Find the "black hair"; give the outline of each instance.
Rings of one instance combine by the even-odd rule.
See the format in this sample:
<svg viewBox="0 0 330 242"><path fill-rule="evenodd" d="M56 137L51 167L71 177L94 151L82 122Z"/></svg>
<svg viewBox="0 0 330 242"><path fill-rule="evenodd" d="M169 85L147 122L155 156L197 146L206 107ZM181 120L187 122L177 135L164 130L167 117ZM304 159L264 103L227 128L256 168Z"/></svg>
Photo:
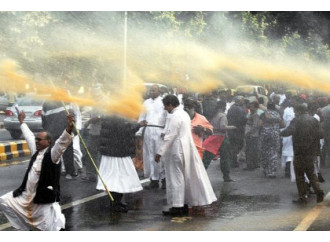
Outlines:
<svg viewBox="0 0 330 242"><path fill-rule="evenodd" d="M267 104L267 109L274 110L276 109L275 103L271 101L270 100Z"/></svg>
<svg viewBox="0 0 330 242"><path fill-rule="evenodd" d="M227 105L225 101L221 100L217 102L216 105L216 109L219 110L219 109L224 110L226 109L226 105Z"/></svg>
<svg viewBox="0 0 330 242"><path fill-rule="evenodd" d="M178 98L175 95L169 94L165 96L162 101L163 101L164 106L166 106L173 105L171 106L176 107L180 105Z"/></svg>
<svg viewBox="0 0 330 242"><path fill-rule="evenodd" d="M259 108L259 102L257 101L253 101L249 103L249 105L250 107Z"/></svg>
<svg viewBox="0 0 330 242"><path fill-rule="evenodd" d="M46 132L46 134L45 138L50 141L51 144L52 142L52 137L50 133L48 132Z"/></svg>
<svg viewBox="0 0 330 242"><path fill-rule="evenodd" d="M307 109L306 105L302 104L297 104L294 108L295 112L297 112L301 114L307 113L308 109Z"/></svg>

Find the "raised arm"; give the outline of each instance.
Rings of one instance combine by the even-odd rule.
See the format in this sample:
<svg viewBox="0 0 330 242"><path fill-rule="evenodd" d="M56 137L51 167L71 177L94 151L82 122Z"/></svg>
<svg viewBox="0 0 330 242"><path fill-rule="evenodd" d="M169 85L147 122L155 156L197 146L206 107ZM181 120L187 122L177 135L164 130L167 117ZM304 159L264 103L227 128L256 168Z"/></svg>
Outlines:
<svg viewBox="0 0 330 242"><path fill-rule="evenodd" d="M60 137L56 140L55 144L51 150L51 154L52 162L56 164L58 164L60 158L72 141L73 137L72 131L73 129L74 117L72 114L68 114L67 117L67 126Z"/></svg>

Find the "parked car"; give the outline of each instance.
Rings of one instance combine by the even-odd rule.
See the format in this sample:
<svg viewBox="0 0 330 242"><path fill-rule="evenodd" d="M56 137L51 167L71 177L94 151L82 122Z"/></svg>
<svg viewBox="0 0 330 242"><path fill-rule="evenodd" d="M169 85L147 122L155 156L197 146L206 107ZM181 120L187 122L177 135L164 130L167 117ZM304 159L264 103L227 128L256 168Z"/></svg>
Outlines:
<svg viewBox="0 0 330 242"><path fill-rule="evenodd" d="M264 87L256 85L241 85L236 87L236 95L241 95L247 98L250 102L256 100L257 100L256 96L261 97L264 99L264 105L266 106L268 102L268 99L266 91Z"/></svg>
<svg viewBox="0 0 330 242"><path fill-rule="evenodd" d="M9 99L7 94L2 92L0 92L0 111L5 111L9 104Z"/></svg>
<svg viewBox="0 0 330 242"><path fill-rule="evenodd" d="M13 105L5 110L4 128L9 131L10 134L13 139L18 139L21 137L22 133L20 128L20 124L18 120L18 114L16 108L17 106L19 111L25 111L26 117L24 121L28 126L32 132L38 132L43 130L41 117L42 111L42 106L44 99L40 96L38 97L34 95L27 95L17 99L17 102Z"/></svg>

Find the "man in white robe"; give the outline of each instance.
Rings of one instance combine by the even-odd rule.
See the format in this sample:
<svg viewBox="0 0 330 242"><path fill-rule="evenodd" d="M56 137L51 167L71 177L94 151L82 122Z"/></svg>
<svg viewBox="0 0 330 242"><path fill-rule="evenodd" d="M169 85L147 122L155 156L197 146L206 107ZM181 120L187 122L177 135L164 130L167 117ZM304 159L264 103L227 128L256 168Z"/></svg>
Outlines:
<svg viewBox="0 0 330 242"><path fill-rule="evenodd" d="M40 132L35 136L24 122L25 115L24 111L21 111L18 118L21 124L21 129L30 149L32 156L30 163L22 184L19 188L0 197L0 209L8 219L12 226L19 230L34 230L57 231L65 228L65 218L61 211L59 203L59 180L61 167L60 158L73 139L72 131L74 118L71 114L67 116L68 122L67 127L56 141L54 146L49 150L51 143L51 136L46 132Z"/></svg>
<svg viewBox="0 0 330 242"><path fill-rule="evenodd" d="M142 135L143 141L143 163L144 175L146 178L150 178L150 184L145 189L155 189L159 188L159 184L160 180L162 183L161 185L162 189L166 189L165 173L165 169L162 160L158 163L154 162L154 158L158 150L161 143L161 133L163 132L167 113L164 108L158 85L153 85L150 89L150 97L144 102L145 112L141 114L138 120L139 123L145 121L148 123L148 126L141 128L137 133L137 135Z"/></svg>
<svg viewBox="0 0 330 242"><path fill-rule="evenodd" d="M282 137L282 149L281 160L282 158L281 167L285 170L285 174L286 178L291 176L291 181L295 183L295 177L293 163L293 159L294 155L293 151L292 136L287 136L289 137ZM285 108L284 111L283 115L283 119L285 126L283 130L288 127L295 116L293 107L291 104Z"/></svg>
<svg viewBox="0 0 330 242"><path fill-rule="evenodd" d="M168 95L162 99L163 101L165 109L169 113L166 125L164 139L160 148L155 157L155 161L158 162L162 156L166 155L166 160L164 160L167 185L166 188L168 205L169 204L173 206L168 211L163 211L163 215L179 216L188 214L188 207L208 205L217 200L211 185L210 181L192 138L191 129L191 121L189 115L179 106L180 104L178 98L173 95Z"/></svg>

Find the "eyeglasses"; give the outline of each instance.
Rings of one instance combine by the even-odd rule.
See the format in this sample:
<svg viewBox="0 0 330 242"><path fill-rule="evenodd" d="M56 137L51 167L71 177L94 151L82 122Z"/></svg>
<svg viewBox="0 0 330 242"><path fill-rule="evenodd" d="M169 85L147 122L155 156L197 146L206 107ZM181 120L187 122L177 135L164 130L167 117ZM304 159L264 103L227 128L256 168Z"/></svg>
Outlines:
<svg viewBox="0 0 330 242"><path fill-rule="evenodd" d="M40 138L38 137L34 139L39 142L42 140L47 140L47 138Z"/></svg>

